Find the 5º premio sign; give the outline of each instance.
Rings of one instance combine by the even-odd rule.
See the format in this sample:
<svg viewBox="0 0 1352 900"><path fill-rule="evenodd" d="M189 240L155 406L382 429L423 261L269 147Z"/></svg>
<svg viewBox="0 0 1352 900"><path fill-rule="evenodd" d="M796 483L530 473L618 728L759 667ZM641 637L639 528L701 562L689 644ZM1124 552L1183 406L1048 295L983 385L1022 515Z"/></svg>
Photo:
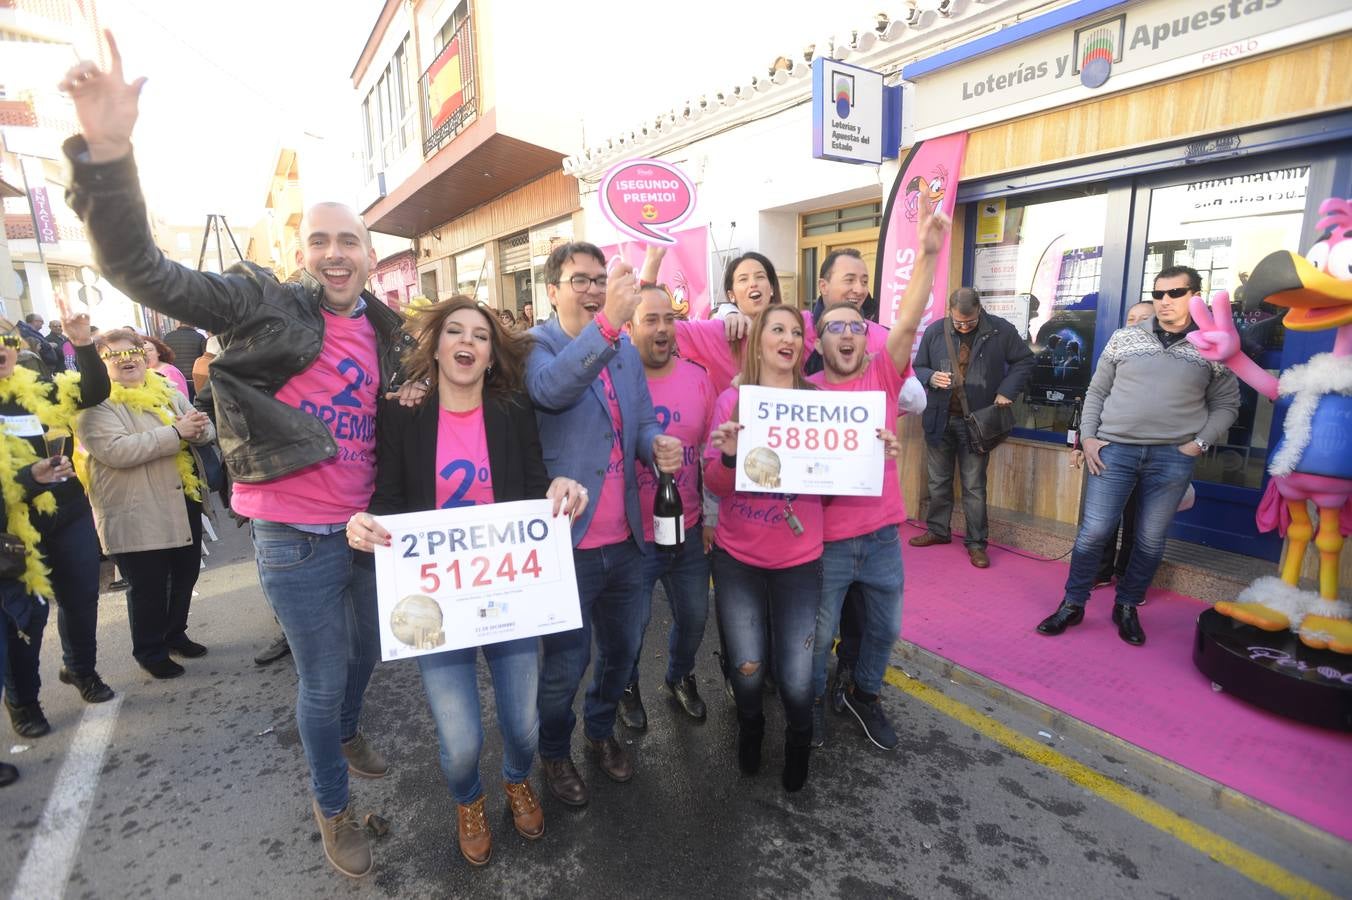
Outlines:
<svg viewBox="0 0 1352 900"><path fill-rule="evenodd" d="M542 635L582 627L573 561L570 519L553 516L551 500L532 500L376 517L392 536L392 547L377 547L375 553L382 659L392 660Z"/></svg>

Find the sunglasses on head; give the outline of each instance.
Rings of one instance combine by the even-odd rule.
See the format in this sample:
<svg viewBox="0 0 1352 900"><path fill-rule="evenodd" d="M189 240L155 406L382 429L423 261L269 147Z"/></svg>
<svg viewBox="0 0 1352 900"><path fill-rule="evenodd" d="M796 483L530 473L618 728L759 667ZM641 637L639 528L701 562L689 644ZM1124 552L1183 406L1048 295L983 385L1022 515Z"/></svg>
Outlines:
<svg viewBox="0 0 1352 900"><path fill-rule="evenodd" d="M855 320L848 321L838 320L827 322L824 326L824 331L829 334L838 335L844 334L847 328L853 334L859 336L866 335L868 330L866 322Z"/></svg>
<svg viewBox="0 0 1352 900"><path fill-rule="evenodd" d="M109 350L104 352L100 358L104 360L127 361L145 357L145 350L141 348L130 348L119 350Z"/></svg>
<svg viewBox="0 0 1352 900"><path fill-rule="evenodd" d="M1161 300L1167 295L1169 298L1178 299L1192 292L1191 287L1179 287L1166 290L1152 290L1150 293L1154 300Z"/></svg>
<svg viewBox="0 0 1352 900"><path fill-rule="evenodd" d="M0 346L16 349L23 347L23 340L19 335L11 334L0 335Z"/></svg>

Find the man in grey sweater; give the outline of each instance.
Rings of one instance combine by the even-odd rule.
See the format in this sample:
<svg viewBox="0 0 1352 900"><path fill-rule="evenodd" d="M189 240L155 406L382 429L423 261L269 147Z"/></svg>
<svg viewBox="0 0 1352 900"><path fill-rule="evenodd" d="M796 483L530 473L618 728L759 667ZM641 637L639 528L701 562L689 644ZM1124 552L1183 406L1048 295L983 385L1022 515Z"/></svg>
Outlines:
<svg viewBox="0 0 1352 900"><path fill-rule="evenodd" d="M1166 530L1191 480L1195 459L1225 437L1238 412L1240 397L1237 380L1226 367L1205 361L1184 335L1196 328L1187 310L1191 297L1201 291L1200 273L1190 267L1176 266L1161 270L1154 283L1155 315L1134 326L1118 329L1109 339L1087 391L1081 419L1082 444L1089 472L1083 514L1060 607L1036 627L1041 634L1056 635L1081 622L1105 543L1113 533L1132 491L1140 486L1135 545L1126 573L1118 583L1113 619L1124 642L1139 646L1146 640L1136 611L1162 559Z"/></svg>

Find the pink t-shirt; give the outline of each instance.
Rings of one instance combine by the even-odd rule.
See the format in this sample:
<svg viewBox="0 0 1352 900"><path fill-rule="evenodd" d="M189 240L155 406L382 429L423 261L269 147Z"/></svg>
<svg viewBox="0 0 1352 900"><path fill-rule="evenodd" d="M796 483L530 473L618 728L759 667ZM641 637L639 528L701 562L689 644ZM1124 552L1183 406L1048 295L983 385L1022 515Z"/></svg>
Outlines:
<svg viewBox="0 0 1352 900"><path fill-rule="evenodd" d="M186 398L189 394L187 382L184 376L176 367L171 364L163 364L154 371L169 380Z"/></svg>
<svg viewBox="0 0 1352 900"><path fill-rule="evenodd" d="M709 443L705 450L705 483L709 490L720 497L719 514L715 535L716 544L744 564L769 569L787 568L805 563L820 557L823 547L823 514L820 496L734 491L735 471L722 464L720 450ZM730 387L717 398L710 431L731 417L738 401L738 389ZM787 521L786 506L790 504L803 529L803 534L795 535Z"/></svg>
<svg viewBox="0 0 1352 900"><path fill-rule="evenodd" d="M317 417L331 430L338 447L336 455L298 471L267 482L254 484L236 483L232 491L232 507L240 516L284 523L324 525L345 523L354 513L366 509L375 483L375 415L380 376L374 329L364 314L353 317L340 316L324 311L325 337L321 352L308 368L292 377L275 395L278 400Z"/></svg>
<svg viewBox="0 0 1352 900"><path fill-rule="evenodd" d="M599 497L594 498L595 512L582 539L578 545L578 549L592 549L621 542L631 536L625 508L625 473L622 437L622 417L617 397L608 371L603 369L600 376L608 403L612 429L612 444L605 476Z"/></svg>
<svg viewBox="0 0 1352 900"><path fill-rule="evenodd" d="M699 528L702 515L700 483L701 448L707 436L716 397L706 371L688 360L677 359L671 371L660 377L648 376L648 383L658 423L666 434L677 438L682 442L684 455L682 467L675 477L683 508L686 532ZM653 469L641 466L636 474L645 541L652 543L654 539L651 515L659 480Z"/></svg>
<svg viewBox="0 0 1352 900"><path fill-rule="evenodd" d="M436 503L439 510L494 503L493 485L489 461L482 406L470 411L455 412L442 408L439 413L436 449Z"/></svg>
<svg viewBox="0 0 1352 900"><path fill-rule="evenodd" d="M677 321L676 326L677 345L682 356L699 364L705 368L716 391L720 393L728 388L741 369L741 362L733 346L727 341L724 321L720 320L699 320L695 321ZM889 329L869 321L865 352L872 354L885 350ZM803 361L811 354L817 341L812 314L804 311L805 327Z"/></svg>
<svg viewBox="0 0 1352 900"><path fill-rule="evenodd" d="M824 498L824 541L835 541L869 534L887 525L902 523L906 516L895 461L885 459L882 493L880 497L854 496L840 496ZM895 411L904 381L914 373L909 363L904 373L898 373L889 356L884 354L870 354L864 372L849 381L837 383L828 382L823 371L810 376L808 380L825 390L842 391L884 391L888 399L884 410Z"/></svg>

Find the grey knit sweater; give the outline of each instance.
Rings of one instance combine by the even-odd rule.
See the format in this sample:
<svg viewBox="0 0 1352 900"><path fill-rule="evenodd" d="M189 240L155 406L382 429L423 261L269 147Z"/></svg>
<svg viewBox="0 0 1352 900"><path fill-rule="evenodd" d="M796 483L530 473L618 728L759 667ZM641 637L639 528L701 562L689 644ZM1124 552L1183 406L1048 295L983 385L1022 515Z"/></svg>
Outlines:
<svg viewBox="0 0 1352 900"><path fill-rule="evenodd" d="M1223 365L1205 360L1188 340L1181 340L1166 349L1155 335L1153 317L1133 326L1114 331L1099 359L1083 404L1081 435L1121 444L1182 444L1196 438L1215 445L1225 437L1238 412L1241 397L1235 375Z"/></svg>

